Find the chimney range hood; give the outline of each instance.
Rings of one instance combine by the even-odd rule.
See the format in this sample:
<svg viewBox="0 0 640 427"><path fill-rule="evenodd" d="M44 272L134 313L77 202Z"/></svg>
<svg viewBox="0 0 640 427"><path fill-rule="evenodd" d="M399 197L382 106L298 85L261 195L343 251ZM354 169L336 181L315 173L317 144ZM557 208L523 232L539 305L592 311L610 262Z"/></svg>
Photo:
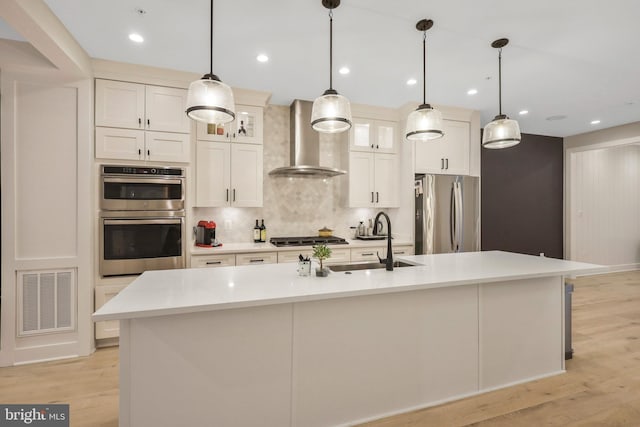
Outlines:
<svg viewBox="0 0 640 427"><path fill-rule="evenodd" d="M277 168L269 172L269 176L282 177L297 177L326 178L346 174L346 171L334 168L319 165L320 144L319 139L319 133L313 129L310 124L311 112L313 103L310 101L298 100L294 100L290 108L290 166Z"/></svg>

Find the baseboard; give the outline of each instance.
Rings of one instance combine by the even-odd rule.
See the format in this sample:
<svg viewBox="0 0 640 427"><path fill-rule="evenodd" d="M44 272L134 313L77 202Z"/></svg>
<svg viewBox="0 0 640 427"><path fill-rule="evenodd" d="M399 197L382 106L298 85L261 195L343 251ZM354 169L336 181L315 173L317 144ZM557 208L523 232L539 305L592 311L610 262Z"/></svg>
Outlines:
<svg viewBox="0 0 640 427"><path fill-rule="evenodd" d="M119 345L119 340L118 336L113 338L109 338L101 339L96 340L96 348L101 348L117 346Z"/></svg>
<svg viewBox="0 0 640 427"><path fill-rule="evenodd" d="M597 273L593 273L582 275L578 275L575 277L580 277L596 275L608 274L612 273L629 271L640 270L640 263L631 263L629 264L623 264L608 266L606 270L602 272Z"/></svg>

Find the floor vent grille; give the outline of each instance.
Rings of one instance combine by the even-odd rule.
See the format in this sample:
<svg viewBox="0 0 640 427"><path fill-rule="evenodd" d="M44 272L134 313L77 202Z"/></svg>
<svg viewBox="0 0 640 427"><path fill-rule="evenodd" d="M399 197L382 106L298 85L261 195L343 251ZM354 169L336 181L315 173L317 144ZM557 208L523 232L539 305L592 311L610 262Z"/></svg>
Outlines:
<svg viewBox="0 0 640 427"><path fill-rule="evenodd" d="M18 273L18 336L24 336L74 330L75 326L75 270L57 270L53 271L24 271Z"/></svg>

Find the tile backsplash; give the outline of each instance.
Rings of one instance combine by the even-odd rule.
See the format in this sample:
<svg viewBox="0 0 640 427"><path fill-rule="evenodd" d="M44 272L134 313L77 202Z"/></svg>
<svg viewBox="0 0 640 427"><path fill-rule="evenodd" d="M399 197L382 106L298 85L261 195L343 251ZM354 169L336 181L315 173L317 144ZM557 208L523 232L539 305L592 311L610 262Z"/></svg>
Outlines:
<svg viewBox="0 0 640 427"><path fill-rule="evenodd" d="M217 223L217 238L222 242L252 242L252 232L256 219L265 220L268 237L295 236L314 236L324 226L334 230L334 235L347 238L351 236L349 226L356 226L360 220L373 218L379 209L347 208L348 184L348 175L329 178L293 178L268 176L268 172L276 168L289 165L289 106L268 105L264 111L264 167L263 208L193 208L195 222L202 219L211 219ZM320 144L320 164L347 170L348 148L348 134L321 135ZM386 209L395 225L395 218L399 209Z"/></svg>

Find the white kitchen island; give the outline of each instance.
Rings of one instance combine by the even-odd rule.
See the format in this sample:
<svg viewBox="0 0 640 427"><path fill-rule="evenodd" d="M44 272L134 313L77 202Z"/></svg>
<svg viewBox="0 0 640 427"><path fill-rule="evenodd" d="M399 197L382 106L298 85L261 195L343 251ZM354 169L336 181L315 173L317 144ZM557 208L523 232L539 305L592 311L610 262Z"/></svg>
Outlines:
<svg viewBox="0 0 640 427"><path fill-rule="evenodd" d="M315 426L346 425L420 408L564 372L564 276L605 271L601 266L496 251L402 257L406 261L423 265L399 268L390 273L383 269L330 274L328 278L296 276L295 264L285 264L146 272L94 314L95 321L120 319L120 426Z"/></svg>

